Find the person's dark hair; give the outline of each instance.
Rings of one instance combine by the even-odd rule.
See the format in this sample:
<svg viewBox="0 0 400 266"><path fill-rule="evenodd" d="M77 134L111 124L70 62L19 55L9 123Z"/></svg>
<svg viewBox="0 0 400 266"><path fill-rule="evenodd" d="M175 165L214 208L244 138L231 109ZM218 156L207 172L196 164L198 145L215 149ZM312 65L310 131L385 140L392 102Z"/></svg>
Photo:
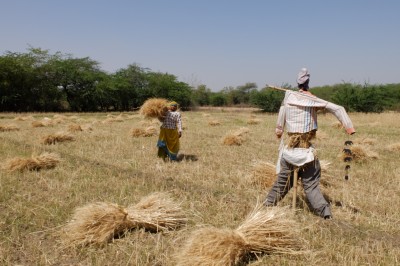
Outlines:
<svg viewBox="0 0 400 266"><path fill-rule="evenodd" d="M298 88L304 90L308 90L309 88L309 80L306 81L306 82L302 84L298 84Z"/></svg>

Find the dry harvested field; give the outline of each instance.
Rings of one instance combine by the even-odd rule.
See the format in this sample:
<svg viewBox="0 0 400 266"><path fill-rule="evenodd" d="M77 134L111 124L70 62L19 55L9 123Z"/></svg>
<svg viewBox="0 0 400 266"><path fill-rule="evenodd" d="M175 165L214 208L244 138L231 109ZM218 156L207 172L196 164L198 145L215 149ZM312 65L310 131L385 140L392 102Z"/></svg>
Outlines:
<svg viewBox="0 0 400 266"><path fill-rule="evenodd" d="M270 186L261 167L276 162L278 142L274 136L275 115L223 109L182 112L184 131L181 140L181 160L176 163L164 162L157 158L156 144L159 125L158 120L144 120L138 113L92 113L59 115L50 113L0 114L0 265L177 265L180 256L186 256L186 263L192 259L182 253L183 245L198 228L237 229L257 204L263 200ZM331 114L319 115L319 134L316 143L319 158L324 161L321 185L322 192L331 202L334 220L326 221L314 215L307 206L302 189L299 189L296 214L292 218L300 230L298 237L304 244L298 253L259 253L241 260L237 265L400 265L400 126L398 113L364 114L350 114L358 133L350 138L358 148L357 158L352 164L349 181L344 180L345 164L341 158L344 141L349 139ZM153 192L165 192L181 207L188 221L174 230L148 230L144 227L133 228L117 235L104 245L66 246L61 233L77 208L98 202L109 203L124 207L134 205ZM229 134L240 135L240 145L224 145L224 138ZM283 209L291 204L293 196L290 192L278 207ZM10 160L17 158L29 158L31 164L23 166ZM126 212L121 208L122 217Z"/></svg>

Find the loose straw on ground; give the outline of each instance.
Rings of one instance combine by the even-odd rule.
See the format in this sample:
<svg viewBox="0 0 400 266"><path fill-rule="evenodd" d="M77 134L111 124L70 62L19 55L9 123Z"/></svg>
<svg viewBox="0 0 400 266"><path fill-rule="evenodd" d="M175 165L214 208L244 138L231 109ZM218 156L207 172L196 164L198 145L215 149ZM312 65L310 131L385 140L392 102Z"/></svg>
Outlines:
<svg viewBox="0 0 400 266"><path fill-rule="evenodd" d="M168 100L161 98L151 98L147 100L146 100L139 110L139 113L147 118L157 118L162 120L165 116L168 110L167 106Z"/></svg>
<svg viewBox="0 0 400 266"><path fill-rule="evenodd" d="M190 236L179 251L175 256L178 266L189 265L195 266L206 265L236 265L244 260L247 255L251 253L260 253L301 254L300 250L303 246L304 241L300 236L299 224L292 218L292 215L287 208L273 207L269 208L257 207L253 211L238 228L234 230L228 229L220 229L213 227L199 229Z"/></svg>
<svg viewBox="0 0 400 266"><path fill-rule="evenodd" d="M115 204L103 203L88 204L75 210L71 221L66 224L61 232L63 246L84 246L92 244L97 245L103 245L113 240L115 236L119 236L130 230L137 228L143 228L149 231L155 232L176 229L188 222L186 216L181 207L177 204L165 193L154 193L144 198L137 204L126 209Z"/></svg>
<svg viewBox="0 0 400 266"><path fill-rule="evenodd" d="M58 154L45 152L38 156L33 156L30 158L19 158L19 157L8 160L3 166L2 168L10 172L17 171L29 170L30 171L34 170L38 171L42 169L48 169L55 168L56 165L60 162L60 158Z"/></svg>

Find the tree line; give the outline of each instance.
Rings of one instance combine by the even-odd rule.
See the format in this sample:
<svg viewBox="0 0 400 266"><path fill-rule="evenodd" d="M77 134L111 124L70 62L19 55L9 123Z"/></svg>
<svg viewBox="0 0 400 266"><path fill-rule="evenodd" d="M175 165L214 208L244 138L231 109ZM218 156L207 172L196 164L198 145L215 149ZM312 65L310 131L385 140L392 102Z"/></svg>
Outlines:
<svg viewBox="0 0 400 266"><path fill-rule="evenodd" d="M83 58L76 58L71 55L58 52L53 54L39 48L29 48L26 53L5 52L0 58L0 111L23 112L41 111L46 112L56 112L60 111L79 112L112 111L130 111L138 109L147 98L160 97L177 101L184 110L198 106L250 106L257 107L266 112L277 112L283 99L283 92L273 90L266 87L259 89L255 83L249 83L236 87L226 87L216 92L204 85L193 87L186 83L178 80L176 76L166 73L154 72L147 68L132 64L113 73L102 71L98 62L87 57ZM342 83L334 85L312 88L312 93L321 98L344 106L348 111L363 112L381 112L387 110L400 111L400 84L393 84L379 85ZM284 83L282 87L289 89L295 89Z"/></svg>

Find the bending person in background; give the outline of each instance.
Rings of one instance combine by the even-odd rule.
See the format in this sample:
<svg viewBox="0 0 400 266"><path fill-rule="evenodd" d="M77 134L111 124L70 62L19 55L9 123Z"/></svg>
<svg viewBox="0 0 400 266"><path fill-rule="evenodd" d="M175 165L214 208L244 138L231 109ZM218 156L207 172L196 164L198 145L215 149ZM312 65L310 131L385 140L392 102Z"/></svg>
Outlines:
<svg viewBox="0 0 400 266"><path fill-rule="evenodd" d="M182 127L181 114L177 111L178 105L176 102L173 101L168 103L168 110L165 117L162 121L162 126L161 124L159 138L157 143L158 151L158 156L164 159L164 162L168 157L172 161L176 161L180 146L179 140L182 135Z"/></svg>
<svg viewBox="0 0 400 266"><path fill-rule="evenodd" d="M329 203L324 198L319 188L321 172L320 164L311 141L316 137L317 125L317 109L325 109L334 115L342 124L348 134L354 134L355 130L351 121L344 108L340 106L321 99L313 95L309 91L309 85L310 75L307 69L303 68L298 75L297 81L299 92L287 90L281 108L280 109L275 132L277 137L281 139L281 143L279 151L279 157L277 165L277 180L268 194L264 203L265 206L274 206L286 195L293 185L294 168L299 167L298 177L301 179L308 200L315 213L326 219L331 219L332 215ZM288 137L286 142L281 138L286 128Z"/></svg>

